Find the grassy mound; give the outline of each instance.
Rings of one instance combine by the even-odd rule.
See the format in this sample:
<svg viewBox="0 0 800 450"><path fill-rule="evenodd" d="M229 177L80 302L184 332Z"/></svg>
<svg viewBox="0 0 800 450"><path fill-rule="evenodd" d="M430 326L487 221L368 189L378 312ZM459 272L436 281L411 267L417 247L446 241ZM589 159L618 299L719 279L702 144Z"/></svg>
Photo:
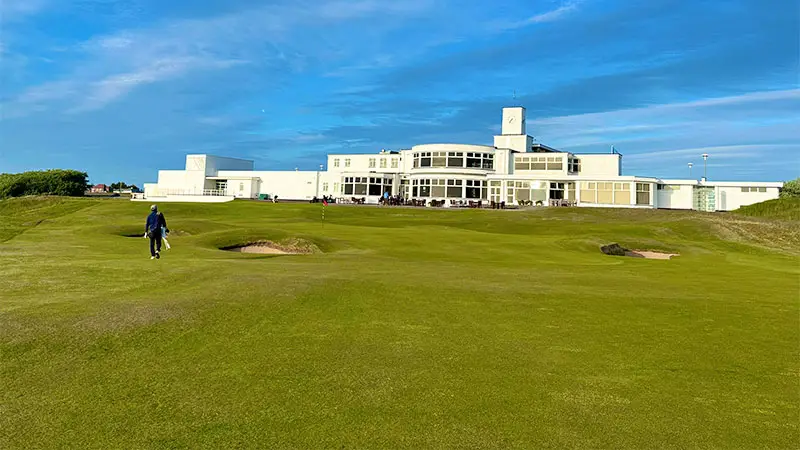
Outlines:
<svg viewBox="0 0 800 450"><path fill-rule="evenodd" d="M798 440L798 376L800 245L794 222L733 214L545 207L529 211L459 211L329 206L322 224L320 205L237 201L219 205L161 204L171 229L187 231L170 237L171 250L150 261L146 240L121 237L142 231L149 204L110 200L24 199L0 204L4 240L0 247L0 448L148 448L153 447L390 448L495 447L600 448L793 448ZM219 251L222 247L263 240L292 243L326 253L301 257L256 257ZM667 264L642 258L609 258L597 249L611 241L632 249L666 250L682 255Z"/></svg>
<svg viewBox="0 0 800 450"><path fill-rule="evenodd" d="M794 197L787 197L767 201L747 206L742 207L734 211L734 213L746 216L757 217L764 217L778 219L800 221L800 198Z"/></svg>

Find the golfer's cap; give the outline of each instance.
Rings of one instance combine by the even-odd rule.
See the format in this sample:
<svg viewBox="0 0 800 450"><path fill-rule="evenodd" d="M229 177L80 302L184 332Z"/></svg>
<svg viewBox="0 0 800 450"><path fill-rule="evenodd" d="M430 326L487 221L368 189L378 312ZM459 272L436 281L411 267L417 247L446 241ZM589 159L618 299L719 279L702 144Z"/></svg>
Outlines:
<svg viewBox="0 0 800 450"><path fill-rule="evenodd" d="M157 205L153 204L155 205L151 205L150 209L152 210L150 211L157 211L158 207L157 209Z"/></svg>

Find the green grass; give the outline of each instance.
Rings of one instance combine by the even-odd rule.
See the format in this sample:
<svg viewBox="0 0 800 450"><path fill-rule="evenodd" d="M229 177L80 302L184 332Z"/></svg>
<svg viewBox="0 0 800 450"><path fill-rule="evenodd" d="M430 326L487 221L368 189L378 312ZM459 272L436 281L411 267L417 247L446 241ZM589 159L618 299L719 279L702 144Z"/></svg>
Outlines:
<svg viewBox="0 0 800 450"><path fill-rule="evenodd" d="M779 198L739 208L735 213L747 216L758 217L764 217L780 219L800 221L800 198L796 197Z"/></svg>
<svg viewBox="0 0 800 450"><path fill-rule="evenodd" d="M236 202L220 205L161 205L175 236L161 261L149 261L146 241L140 235L148 205L119 200L26 199L0 203L0 395L0 448L230 448L234 447L311 448L790 448L800 440L799 294L800 278L798 222L685 212L557 208L520 211L459 211L328 206L324 228L320 222L321 205ZM292 238L309 239L325 253L279 257L222 252L218 247L258 239ZM602 256L598 246L611 241L631 248L675 251L682 255L671 262Z"/></svg>

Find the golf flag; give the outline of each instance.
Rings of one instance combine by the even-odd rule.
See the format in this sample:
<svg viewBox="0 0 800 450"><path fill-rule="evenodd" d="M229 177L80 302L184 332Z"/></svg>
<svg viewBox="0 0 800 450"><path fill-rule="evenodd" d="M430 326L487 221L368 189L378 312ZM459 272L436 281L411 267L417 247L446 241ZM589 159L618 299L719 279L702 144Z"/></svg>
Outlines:
<svg viewBox="0 0 800 450"><path fill-rule="evenodd" d="M327 200L325 199L323 199L323 206L327 206L328 204Z"/></svg>

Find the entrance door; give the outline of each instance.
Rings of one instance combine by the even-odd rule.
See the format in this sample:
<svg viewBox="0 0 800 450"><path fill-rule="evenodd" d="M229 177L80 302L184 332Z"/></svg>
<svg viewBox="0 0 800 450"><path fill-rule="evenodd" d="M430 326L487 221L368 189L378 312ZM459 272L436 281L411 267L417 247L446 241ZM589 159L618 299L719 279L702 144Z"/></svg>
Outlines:
<svg viewBox="0 0 800 450"><path fill-rule="evenodd" d="M694 200L693 209L700 211L711 212L716 211L716 206L715 189L712 187L694 187Z"/></svg>

